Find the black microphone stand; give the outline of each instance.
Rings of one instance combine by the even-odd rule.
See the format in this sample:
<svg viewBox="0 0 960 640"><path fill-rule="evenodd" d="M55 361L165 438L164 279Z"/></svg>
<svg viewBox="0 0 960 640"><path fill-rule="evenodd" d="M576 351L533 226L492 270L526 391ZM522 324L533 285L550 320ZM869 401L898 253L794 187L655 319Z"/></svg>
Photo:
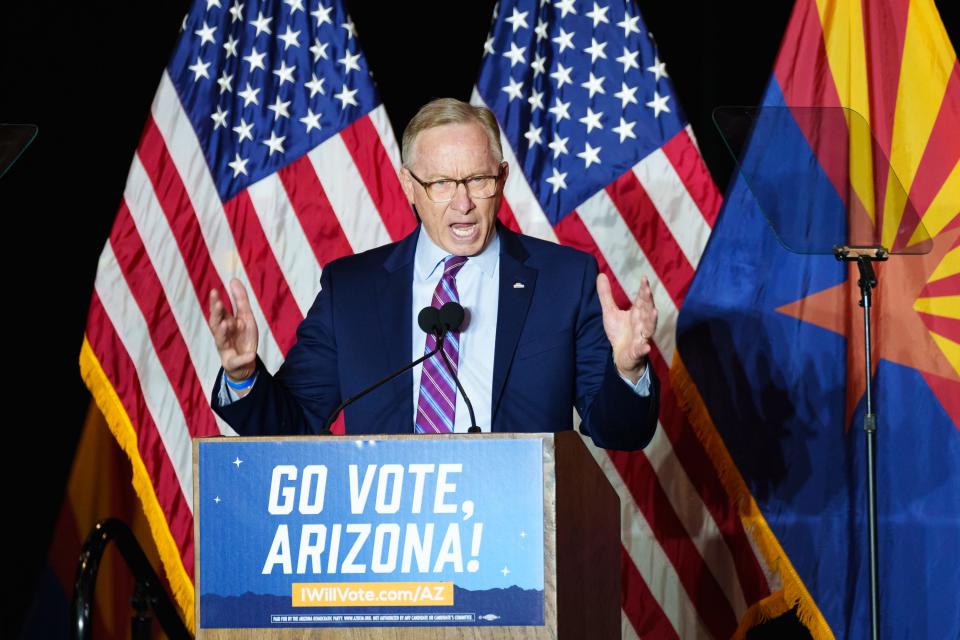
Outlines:
<svg viewBox="0 0 960 640"><path fill-rule="evenodd" d="M889 254L884 247L840 246L834 248L834 254L838 261L856 262L860 275L858 282L861 296L859 304L863 309L865 360L865 412L863 424L866 439L868 510L868 529L871 636L872 640L879 640L878 544L876 449L877 419L873 409L872 388L872 369L870 312L872 299L872 290L877 284L877 277L872 265L873 261L886 261Z"/></svg>
<svg viewBox="0 0 960 640"><path fill-rule="evenodd" d="M467 406L471 421L471 425L468 430L468 433L480 433L481 429L476 423L474 411L472 404L463 388L455 371L445 352L441 349L440 353L443 360Z"/></svg>
<svg viewBox="0 0 960 640"><path fill-rule="evenodd" d="M369 387L338 405L328 419L322 433L331 434L330 427L344 408L408 370L423 362L434 355L438 352L442 352L445 337L444 333L437 335L437 344L436 348L411 363L381 379L372 386Z"/></svg>

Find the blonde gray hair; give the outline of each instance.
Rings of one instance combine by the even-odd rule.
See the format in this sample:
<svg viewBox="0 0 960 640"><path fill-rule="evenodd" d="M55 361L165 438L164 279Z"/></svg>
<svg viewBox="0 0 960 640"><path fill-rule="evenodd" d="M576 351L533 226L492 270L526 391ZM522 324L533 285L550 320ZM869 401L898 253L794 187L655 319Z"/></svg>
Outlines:
<svg viewBox="0 0 960 640"><path fill-rule="evenodd" d="M476 123L482 126L489 139L491 151L498 163L502 161L502 150L500 138L500 128L492 111L484 107L477 107L453 98L440 98L432 101L423 106L411 120L405 129L402 138L402 165L409 169L414 159L414 149L416 140L419 134L428 129L449 124L459 124Z"/></svg>

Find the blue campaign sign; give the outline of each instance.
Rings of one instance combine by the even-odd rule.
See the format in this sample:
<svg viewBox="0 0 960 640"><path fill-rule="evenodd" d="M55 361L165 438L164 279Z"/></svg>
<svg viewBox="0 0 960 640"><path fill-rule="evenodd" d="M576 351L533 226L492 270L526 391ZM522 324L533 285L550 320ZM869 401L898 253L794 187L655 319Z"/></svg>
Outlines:
<svg viewBox="0 0 960 640"><path fill-rule="evenodd" d="M269 441L226 439L198 440L198 488L199 570L197 578L201 628L271 628L282 627L544 625L543 439L418 438L399 440L318 439Z"/></svg>

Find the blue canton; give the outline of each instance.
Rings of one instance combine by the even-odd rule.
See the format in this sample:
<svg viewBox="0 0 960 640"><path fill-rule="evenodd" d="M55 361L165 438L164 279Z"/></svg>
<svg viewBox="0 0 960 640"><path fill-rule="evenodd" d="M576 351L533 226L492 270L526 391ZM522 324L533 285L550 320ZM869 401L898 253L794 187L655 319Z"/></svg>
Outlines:
<svg viewBox="0 0 960 640"><path fill-rule="evenodd" d="M477 88L485 103L494 111L534 193L550 222L554 225L592 195L608 185L680 131L686 124L655 46L632 1L610 0L600 3L589 0L514 0L501 3L495 14L493 27L484 47L484 59Z"/></svg>
<svg viewBox="0 0 960 640"><path fill-rule="evenodd" d="M184 20L183 31L167 70L197 134L222 201L228 199L260 179L274 173L375 108L379 103L367 64L357 42L354 26L337 0L286 0L281 1L197 0Z"/></svg>

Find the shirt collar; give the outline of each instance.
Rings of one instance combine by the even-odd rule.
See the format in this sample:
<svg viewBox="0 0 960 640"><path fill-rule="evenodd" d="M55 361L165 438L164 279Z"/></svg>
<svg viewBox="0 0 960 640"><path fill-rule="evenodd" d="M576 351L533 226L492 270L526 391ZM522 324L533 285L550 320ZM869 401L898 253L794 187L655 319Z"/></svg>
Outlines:
<svg viewBox="0 0 960 640"><path fill-rule="evenodd" d="M418 279L425 280L429 278L446 257L450 255L446 250L436 245L430 238L421 223L415 254L415 268ZM480 254L469 258L467 265L473 264L480 268L482 273L489 277L493 277L498 262L500 250L500 238L495 227L492 239Z"/></svg>

